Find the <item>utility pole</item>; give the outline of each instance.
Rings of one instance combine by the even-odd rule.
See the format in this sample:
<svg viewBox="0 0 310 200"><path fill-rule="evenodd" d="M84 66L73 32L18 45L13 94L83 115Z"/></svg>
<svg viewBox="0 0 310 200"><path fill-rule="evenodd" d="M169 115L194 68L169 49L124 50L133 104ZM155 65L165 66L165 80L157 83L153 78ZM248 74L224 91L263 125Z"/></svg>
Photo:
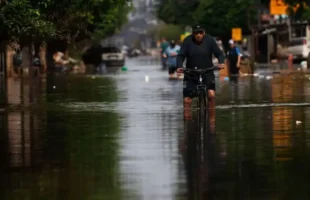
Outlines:
<svg viewBox="0 0 310 200"><path fill-rule="evenodd" d="M288 17L287 21L285 22L287 22L288 30L288 35L289 43L291 41L292 37L292 30L291 21L291 17Z"/></svg>

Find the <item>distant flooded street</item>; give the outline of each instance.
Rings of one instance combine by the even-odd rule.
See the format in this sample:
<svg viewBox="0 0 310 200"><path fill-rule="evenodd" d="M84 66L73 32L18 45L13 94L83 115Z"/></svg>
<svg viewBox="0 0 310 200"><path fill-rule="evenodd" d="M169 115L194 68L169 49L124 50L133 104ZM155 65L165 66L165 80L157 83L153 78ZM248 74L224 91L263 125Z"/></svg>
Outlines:
<svg viewBox="0 0 310 200"><path fill-rule="evenodd" d="M309 199L310 137L310 75L301 72L265 75L263 71L258 71L259 75L242 77L235 81L227 81L217 77L216 100L216 122L215 133L205 132L207 140L202 161L196 150L197 145L193 139L198 129L195 119L185 122L183 116L182 81L168 81L168 71L163 71L158 64L147 59L137 59L127 60L128 71L121 71L117 73L80 75L50 74L45 78L37 78L30 81L17 78L8 78L7 96L1 97L6 99L10 107L0 111L0 172L2 179L0 189L0 200L30 199L35 200L139 200L197 200L214 199L219 200L266 199Z"/></svg>

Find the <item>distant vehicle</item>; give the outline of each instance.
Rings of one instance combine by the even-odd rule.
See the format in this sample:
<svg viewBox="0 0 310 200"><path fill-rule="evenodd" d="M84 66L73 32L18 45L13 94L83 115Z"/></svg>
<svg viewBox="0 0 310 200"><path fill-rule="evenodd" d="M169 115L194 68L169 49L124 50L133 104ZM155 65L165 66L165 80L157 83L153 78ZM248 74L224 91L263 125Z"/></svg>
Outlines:
<svg viewBox="0 0 310 200"><path fill-rule="evenodd" d="M127 55L130 57L136 57L140 55L141 53L142 52L138 49L134 48L130 49L129 48Z"/></svg>
<svg viewBox="0 0 310 200"><path fill-rule="evenodd" d="M87 51L83 53L82 58L84 63L86 64L90 64L94 66L100 66L98 65L104 64L107 66L123 66L125 62L125 57L121 50L116 47L112 46L107 46L103 47L102 45L98 44L97 44L87 49Z"/></svg>
<svg viewBox="0 0 310 200"><path fill-rule="evenodd" d="M308 56L310 52L310 41L309 41L305 38L294 38L288 43L287 47L284 51L284 52L286 55L291 54L293 55L294 60L307 60Z"/></svg>
<svg viewBox="0 0 310 200"><path fill-rule="evenodd" d="M102 47L101 51L102 53L102 57L101 55L102 61L105 65L106 64L107 67L114 66L123 66L125 63L125 57L123 53L119 48L112 46L105 46L107 47Z"/></svg>
<svg viewBox="0 0 310 200"><path fill-rule="evenodd" d="M129 54L128 53L129 47L125 45L123 45L122 49L122 53L125 55Z"/></svg>

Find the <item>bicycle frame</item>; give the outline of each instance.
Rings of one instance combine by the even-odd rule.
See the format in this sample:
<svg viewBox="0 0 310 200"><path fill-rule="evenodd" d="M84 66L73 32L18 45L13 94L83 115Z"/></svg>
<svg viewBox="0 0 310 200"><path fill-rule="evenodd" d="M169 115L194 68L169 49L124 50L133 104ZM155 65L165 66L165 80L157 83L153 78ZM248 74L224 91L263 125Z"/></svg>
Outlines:
<svg viewBox="0 0 310 200"><path fill-rule="evenodd" d="M209 68L202 70L198 70L197 68L193 70L194 69L186 69L185 68L184 73L188 73L186 74L191 75L190 73L191 71L194 72L199 73L198 77L197 94L198 99L197 103L198 109L198 114L199 132L201 134L198 134L199 138L197 138L200 143L200 148L203 149L204 147L204 138L203 134L205 127L206 114L207 114L206 110L207 106L207 96L206 98L207 92L207 88L205 84L203 84L203 75L214 70L219 69L218 67L212 67L214 68ZM203 154L201 154L202 157L199 159L203 160L204 158L203 159ZM195 81L197 78L196 76Z"/></svg>
<svg viewBox="0 0 310 200"><path fill-rule="evenodd" d="M186 69L185 68L184 73L189 75L190 78L191 76L191 72L199 73L199 74L198 78L196 77L192 79L196 80L198 79L197 92L198 102L197 100L198 105L198 109L203 110L205 110L207 106L207 100L206 96L207 94L207 90L206 85L203 84L203 76L206 72L207 73L211 72L220 68L216 67L214 67L201 70L202 69L197 69L197 67L194 68L196 69Z"/></svg>

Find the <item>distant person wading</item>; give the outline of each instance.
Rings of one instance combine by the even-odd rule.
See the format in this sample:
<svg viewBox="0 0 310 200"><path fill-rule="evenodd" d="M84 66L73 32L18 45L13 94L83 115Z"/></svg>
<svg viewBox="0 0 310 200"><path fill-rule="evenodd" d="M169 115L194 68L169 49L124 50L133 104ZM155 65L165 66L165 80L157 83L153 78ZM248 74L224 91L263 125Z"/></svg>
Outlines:
<svg viewBox="0 0 310 200"><path fill-rule="evenodd" d="M231 40L229 41L230 49L228 52L227 59L228 57L228 63L229 67L230 75L234 76L238 76L239 74L240 69L241 55L242 57L239 47L236 46L233 40Z"/></svg>
<svg viewBox="0 0 310 200"><path fill-rule="evenodd" d="M177 56L180 50L180 46L176 44L177 43L173 40L171 41L169 46L163 54L163 57L167 59L166 61L166 65L168 68L169 77L170 79L174 79L176 78L175 75L177 68L176 61L177 63ZM177 75L177 78L181 79L181 75L179 72Z"/></svg>
<svg viewBox="0 0 310 200"><path fill-rule="evenodd" d="M166 50L169 46L169 45L168 41L164 38L162 38L162 41L160 45L161 51L161 59L162 67L165 68L166 68L166 59L163 55Z"/></svg>

